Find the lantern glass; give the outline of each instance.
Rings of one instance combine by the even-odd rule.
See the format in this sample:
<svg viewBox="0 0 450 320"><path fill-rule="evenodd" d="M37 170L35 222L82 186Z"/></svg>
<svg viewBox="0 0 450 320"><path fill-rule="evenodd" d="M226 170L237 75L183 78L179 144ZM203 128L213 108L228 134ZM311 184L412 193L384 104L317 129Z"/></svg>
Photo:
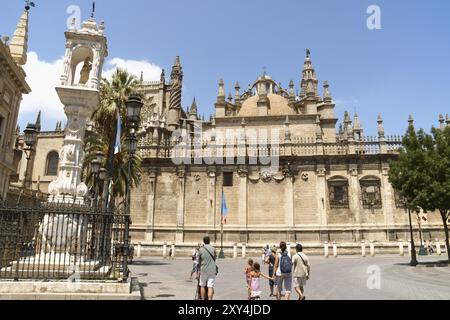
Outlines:
<svg viewBox="0 0 450 320"><path fill-rule="evenodd" d="M137 139L135 137L131 136L126 138L126 142L127 148L130 153L135 153L137 149Z"/></svg>
<svg viewBox="0 0 450 320"><path fill-rule="evenodd" d="M29 124L25 130L24 133L24 139L25 143L29 148L33 148L37 141L37 137L38 131L35 125L33 124Z"/></svg>
<svg viewBox="0 0 450 320"><path fill-rule="evenodd" d="M101 168L100 171L99 175L99 179L103 181L106 180L107 174L107 170L103 168Z"/></svg>
<svg viewBox="0 0 450 320"><path fill-rule="evenodd" d="M92 173L97 174L99 173L100 167L100 162L96 159L91 162L91 169Z"/></svg>
<svg viewBox="0 0 450 320"><path fill-rule="evenodd" d="M131 95L127 101L126 103L127 113L127 123L132 124L136 125L139 121L140 119L140 115L143 104L141 98L137 95Z"/></svg>

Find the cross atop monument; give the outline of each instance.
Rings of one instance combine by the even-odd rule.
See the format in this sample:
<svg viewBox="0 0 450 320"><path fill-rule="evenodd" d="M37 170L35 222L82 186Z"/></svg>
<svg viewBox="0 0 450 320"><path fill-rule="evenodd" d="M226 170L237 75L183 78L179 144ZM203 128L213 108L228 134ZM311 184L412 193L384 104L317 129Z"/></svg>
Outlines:
<svg viewBox="0 0 450 320"><path fill-rule="evenodd" d="M33 1L29 0L25 0L25 5L26 3L25 10L28 11L29 11L31 7L35 7L35 3Z"/></svg>
<svg viewBox="0 0 450 320"><path fill-rule="evenodd" d="M92 9L91 18L93 19L94 18L95 10L95 1L93 1L92 4Z"/></svg>

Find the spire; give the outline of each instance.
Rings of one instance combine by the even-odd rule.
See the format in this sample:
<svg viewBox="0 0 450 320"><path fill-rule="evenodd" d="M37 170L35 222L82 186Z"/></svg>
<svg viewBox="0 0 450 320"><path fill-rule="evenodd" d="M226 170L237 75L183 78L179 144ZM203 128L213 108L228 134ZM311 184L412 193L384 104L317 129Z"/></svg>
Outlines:
<svg viewBox="0 0 450 320"><path fill-rule="evenodd" d="M160 76L160 82L163 84L165 84L165 71L163 68Z"/></svg>
<svg viewBox="0 0 450 320"><path fill-rule="evenodd" d="M36 127L39 132L41 131L41 111L39 111L38 114L35 124Z"/></svg>
<svg viewBox="0 0 450 320"><path fill-rule="evenodd" d="M385 137L385 133L383 125L383 120L380 114L378 117L377 124L378 122L378 135L380 139L384 139Z"/></svg>
<svg viewBox="0 0 450 320"><path fill-rule="evenodd" d="M31 6L27 5L18 23L15 31L9 46L11 55L16 63L20 65L25 65L27 61L28 41L28 34L29 12L30 7Z"/></svg>
<svg viewBox="0 0 450 320"><path fill-rule="evenodd" d="M295 98L294 85L294 81L292 80L290 80L289 87L289 101L291 102L295 102Z"/></svg>
<svg viewBox="0 0 450 320"><path fill-rule="evenodd" d="M231 92L230 92L228 96L228 101L231 105L232 104L233 98Z"/></svg>
<svg viewBox="0 0 450 320"><path fill-rule="evenodd" d="M353 131L355 135L357 140L360 141L362 140L363 136L363 128L360 122L359 115L356 113L355 112L353 126Z"/></svg>
<svg viewBox="0 0 450 320"><path fill-rule="evenodd" d="M303 74L301 84L302 89L301 98L310 97L316 98L318 95L318 82L315 71L312 64L310 56L312 54L308 48L304 64Z"/></svg>
<svg viewBox="0 0 450 320"><path fill-rule="evenodd" d="M143 71L141 71L140 80L141 83L145 82L144 81L144 75Z"/></svg>
<svg viewBox="0 0 450 320"><path fill-rule="evenodd" d="M223 79L220 79L219 82L219 87L217 99L219 101L223 101L225 100L225 96L224 83Z"/></svg>
<svg viewBox="0 0 450 320"><path fill-rule="evenodd" d="M409 125L414 125L414 120L412 115L409 115L408 119Z"/></svg>
<svg viewBox="0 0 450 320"><path fill-rule="evenodd" d="M181 111L182 89L183 73L181 65L179 56L177 56L171 73L171 82L169 102L169 109L167 123L169 127L169 130L174 130L179 127L180 115Z"/></svg>
<svg viewBox="0 0 450 320"><path fill-rule="evenodd" d="M446 114L446 121L447 127L450 127L450 118L448 114Z"/></svg>
<svg viewBox="0 0 450 320"><path fill-rule="evenodd" d="M236 82L235 89L235 102L236 104L240 103L240 87L239 82Z"/></svg>
<svg viewBox="0 0 450 320"><path fill-rule="evenodd" d="M329 86L330 88L328 81L324 81L324 94L323 99L325 103L331 103L332 101L331 94L330 96Z"/></svg>
<svg viewBox="0 0 450 320"><path fill-rule="evenodd" d="M190 121L191 120L192 120L196 121L198 118L198 109L196 101L196 98L194 97L189 114Z"/></svg>
<svg viewBox="0 0 450 320"><path fill-rule="evenodd" d="M443 115L441 113L439 116L440 130L444 130L445 128L445 120Z"/></svg>

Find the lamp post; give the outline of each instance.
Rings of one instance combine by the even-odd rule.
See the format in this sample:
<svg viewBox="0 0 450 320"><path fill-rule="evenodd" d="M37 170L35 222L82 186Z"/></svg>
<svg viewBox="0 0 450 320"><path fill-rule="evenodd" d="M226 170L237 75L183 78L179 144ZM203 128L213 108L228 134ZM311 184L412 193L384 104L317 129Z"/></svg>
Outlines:
<svg viewBox="0 0 450 320"><path fill-rule="evenodd" d="M140 119L140 115L143 104L140 96L134 94L129 97L126 103L127 115L127 127L129 130L126 139L126 145L128 152L128 175L126 193L126 205L125 228L124 234L123 257L124 260L123 265L124 281L127 281L128 275L128 258L130 246L129 239L129 227L131 223L131 197L132 181L131 168L134 157L137 150L137 144L136 131L139 125Z"/></svg>
<svg viewBox="0 0 450 320"><path fill-rule="evenodd" d="M29 162L31 158L34 151L34 147L37 141L38 130L35 124L28 124L25 130L24 131L24 141L26 146L23 150L25 153L27 161L25 170L23 187L25 188L29 187L28 182L28 170Z"/></svg>
<svg viewBox="0 0 450 320"><path fill-rule="evenodd" d="M408 206L408 205L406 201L404 201L405 211L407 211L409 218L410 231L411 241L411 260L410 265L414 267L415 267L419 264L417 260L416 247L415 249L413 230L411 214L411 210Z"/></svg>

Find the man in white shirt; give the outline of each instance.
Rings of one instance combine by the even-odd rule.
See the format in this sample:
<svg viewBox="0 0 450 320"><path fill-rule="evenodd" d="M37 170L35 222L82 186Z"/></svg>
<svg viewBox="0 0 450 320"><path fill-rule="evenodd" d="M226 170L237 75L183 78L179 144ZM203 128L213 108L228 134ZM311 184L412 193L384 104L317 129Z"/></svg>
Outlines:
<svg viewBox="0 0 450 320"><path fill-rule="evenodd" d="M303 252L303 247L300 243L296 247L297 254L293 256L292 261L293 259L293 265L294 271L293 269L294 284L295 290L299 296L299 300L305 300L306 298L304 293L304 289L309 278L310 274L310 263L308 257Z"/></svg>

